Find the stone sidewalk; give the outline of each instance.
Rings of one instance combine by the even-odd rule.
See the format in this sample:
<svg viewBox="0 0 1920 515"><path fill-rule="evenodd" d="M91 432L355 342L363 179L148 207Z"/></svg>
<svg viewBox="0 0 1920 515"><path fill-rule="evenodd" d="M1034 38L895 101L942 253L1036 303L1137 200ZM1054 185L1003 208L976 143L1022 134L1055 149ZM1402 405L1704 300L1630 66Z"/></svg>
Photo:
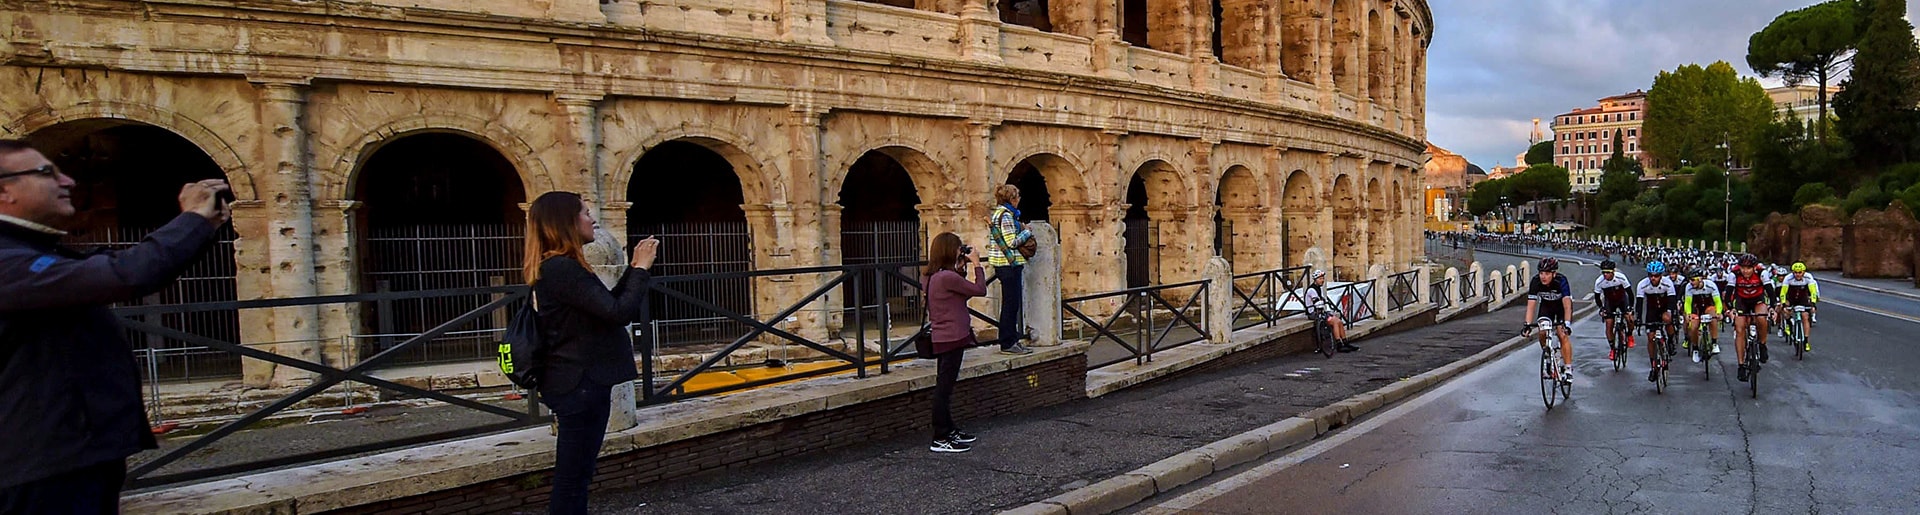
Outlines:
<svg viewBox="0 0 1920 515"><path fill-rule="evenodd" d="M635 490L594 492L595 513L643 514L690 513L754 514L823 513L850 514L986 514L1038 501L1270 423L1296 415L1469 356L1515 335L1518 315L1510 309L1358 342L1364 351L1328 359L1315 354L1294 355L1228 369L1185 376L1096 398L990 420L961 421L963 426L981 436L972 453L944 456L926 451L927 436L910 435L765 465L744 467L721 474L673 481Z"/></svg>

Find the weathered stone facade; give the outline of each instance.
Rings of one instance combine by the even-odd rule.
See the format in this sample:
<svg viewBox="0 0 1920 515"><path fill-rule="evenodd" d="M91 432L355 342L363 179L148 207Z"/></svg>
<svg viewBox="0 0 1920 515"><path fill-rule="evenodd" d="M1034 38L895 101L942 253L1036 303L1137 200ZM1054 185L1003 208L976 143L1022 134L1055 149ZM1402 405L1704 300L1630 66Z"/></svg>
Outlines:
<svg viewBox="0 0 1920 515"><path fill-rule="evenodd" d="M1916 235L1920 235L1920 222L1916 222L1903 202L1896 201L1885 210L1861 210L1848 217L1840 208L1822 205L1808 205L1795 214L1774 213L1750 230L1748 241L1753 253L1771 262L1782 263L1803 262L1813 270L1840 270L1846 277L1869 278L1902 278L1916 275Z"/></svg>
<svg viewBox="0 0 1920 515"><path fill-rule="evenodd" d="M6 137L36 137L115 126L155 126L192 143L236 186L235 292L240 300L363 292L365 211L372 209L361 173L381 148L425 134L451 135L483 144L519 178L507 207L555 189L580 192L601 211L601 226L622 239L630 233L623 212L676 193L646 186L665 170L643 174L635 164L661 145L690 143L721 157L737 177L755 270L838 264L842 206L835 203L857 161L875 152L890 157L910 176L924 233L951 231L983 243L993 187L1025 164L1045 178L1050 221L1061 230L1068 293L1097 292L1125 287L1122 235L1129 186L1137 175L1146 182L1148 217L1159 225L1158 281L1198 280L1211 253L1215 213L1232 222L1234 270L1242 272L1313 262L1354 278L1379 263L1399 267L1418 261L1426 47L1433 21L1424 0L1222 1L1223 55L1214 56L1214 22L1205 4L1150 3L1149 49L1122 42L1113 0L1056 0L1049 5L1052 33L1001 22L985 0L917 1L914 9L846 0L634 0L27 1L0 8L10 31L0 78L0 117ZM276 342L276 352L332 363L352 363L357 352L341 340L360 329L352 305L241 312L244 342ZM816 285L769 281L753 290L755 309L784 305ZM246 371L252 385L298 379L297 371L261 367Z"/></svg>

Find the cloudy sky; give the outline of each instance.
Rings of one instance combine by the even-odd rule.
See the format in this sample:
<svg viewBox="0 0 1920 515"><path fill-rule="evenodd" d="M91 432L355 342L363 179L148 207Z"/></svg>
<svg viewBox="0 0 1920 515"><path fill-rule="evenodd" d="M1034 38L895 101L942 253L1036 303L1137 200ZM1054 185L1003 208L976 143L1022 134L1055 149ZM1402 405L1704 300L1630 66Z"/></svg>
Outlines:
<svg viewBox="0 0 1920 515"><path fill-rule="evenodd" d="M1744 52L1748 38L1782 12L1819 3L1815 0L1429 0L1436 25L1430 56L1428 84L1429 139L1437 145L1463 155L1482 168L1514 164L1515 155L1525 150L1533 118L1542 118L1543 130L1551 138L1550 117L1578 108L1596 105L1599 98L1650 87L1656 73L1690 63L1705 64L1724 59L1748 75ZM1920 1L1909 1L1909 19L1920 19Z"/></svg>

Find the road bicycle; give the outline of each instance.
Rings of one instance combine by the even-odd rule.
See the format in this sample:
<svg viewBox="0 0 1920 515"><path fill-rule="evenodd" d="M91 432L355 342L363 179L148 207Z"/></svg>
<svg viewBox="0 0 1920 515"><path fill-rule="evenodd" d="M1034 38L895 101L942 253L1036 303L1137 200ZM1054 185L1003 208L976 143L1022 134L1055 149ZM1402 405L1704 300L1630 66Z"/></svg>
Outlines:
<svg viewBox="0 0 1920 515"><path fill-rule="evenodd" d="M1766 345L1762 343L1755 319L1763 316L1755 314L1744 313L1738 316L1746 317L1746 356L1744 361L1748 368L1747 379L1750 390L1750 397L1757 398L1758 392L1758 376L1761 369L1763 358L1767 352Z"/></svg>
<svg viewBox="0 0 1920 515"><path fill-rule="evenodd" d="M1318 351L1328 358L1333 358L1336 349L1341 342L1333 335L1328 313L1324 311L1319 311L1311 317L1315 326L1315 338Z"/></svg>
<svg viewBox="0 0 1920 515"><path fill-rule="evenodd" d="M1696 362L1704 364L1703 368L1706 379L1710 380L1713 367L1713 358L1718 354L1712 349L1719 335L1714 331L1712 325L1716 316L1712 314L1701 314L1691 345L1693 351L1697 357Z"/></svg>
<svg viewBox="0 0 1920 515"><path fill-rule="evenodd" d="M1553 409L1557 401L1570 399L1572 383L1566 380L1566 366L1562 363L1560 346L1557 340L1556 323L1549 317L1539 317L1529 330L1530 336L1536 339L1542 350L1540 377L1543 400L1547 410Z"/></svg>
<svg viewBox="0 0 1920 515"><path fill-rule="evenodd" d="M1615 372L1623 370L1627 363L1632 334L1632 329L1631 325L1624 315L1624 310L1614 309L1611 318L1614 322L1612 332L1609 336L1609 340Z"/></svg>
<svg viewBox="0 0 1920 515"><path fill-rule="evenodd" d="M1787 334L1787 341L1794 346L1796 360L1803 360L1809 339L1807 332L1806 320L1807 314L1813 308L1806 306L1792 306L1786 322L1783 327Z"/></svg>
<svg viewBox="0 0 1920 515"><path fill-rule="evenodd" d="M1646 324L1650 351L1653 356L1653 361L1650 366L1655 375L1656 394L1663 393L1668 384L1669 367L1672 355L1668 351L1672 346L1667 322L1654 321Z"/></svg>

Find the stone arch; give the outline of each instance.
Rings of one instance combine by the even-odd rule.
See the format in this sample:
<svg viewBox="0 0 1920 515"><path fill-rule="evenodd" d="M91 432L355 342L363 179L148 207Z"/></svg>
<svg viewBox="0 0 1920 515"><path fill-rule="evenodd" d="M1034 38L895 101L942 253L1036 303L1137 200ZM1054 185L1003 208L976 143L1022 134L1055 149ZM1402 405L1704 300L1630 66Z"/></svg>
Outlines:
<svg viewBox="0 0 1920 515"><path fill-rule="evenodd" d="M1382 15L1378 9L1369 9L1367 15L1368 57L1367 84L1366 97L1375 102L1381 102L1389 98L1394 84L1391 78L1391 34L1388 27L1388 18Z"/></svg>
<svg viewBox="0 0 1920 515"><path fill-rule="evenodd" d="M891 135L853 148L860 150L848 153L828 164L825 192L838 192L843 190L853 165L869 153L878 152L898 162L907 172L913 183L916 192L925 203L931 199L950 198L961 191L961 185L949 168L930 156L921 146L898 135ZM943 185L947 186L949 191L941 191L937 188Z"/></svg>
<svg viewBox="0 0 1920 515"><path fill-rule="evenodd" d="M1084 174L1085 167L1077 156L1056 145L1033 145L1010 154L1011 159L996 164L993 172L994 176L989 183L995 185L1007 183L1015 168L1024 163L1031 164L1045 181L1051 204L1084 204L1094 201L1095 197L1089 190L1089 182Z"/></svg>
<svg viewBox="0 0 1920 515"><path fill-rule="evenodd" d="M1344 280L1351 280L1357 277L1366 264L1361 241L1362 235L1357 217L1363 216L1361 200L1358 196L1352 175L1342 173L1336 176L1332 190L1331 204L1333 208L1332 265L1336 278Z"/></svg>
<svg viewBox="0 0 1920 515"><path fill-rule="evenodd" d="M258 195L246 162L228 142L206 126L182 114L142 104L112 101L91 101L81 104L59 108L45 108L26 113L0 128L9 137L22 138L48 128L70 122L83 122L89 120L117 120L154 126L168 131L194 144L220 167L231 185L238 200L258 200Z"/></svg>
<svg viewBox="0 0 1920 515"><path fill-rule="evenodd" d="M551 175L535 149L511 129L490 121L462 114L432 112L401 118L366 132L342 148L336 161L330 168L315 170L321 177L322 185L319 200L349 200L362 177L358 176L367 160L387 144L415 134L436 132L459 134L485 144L508 160L519 175L523 190L530 199L556 188Z"/></svg>
<svg viewBox="0 0 1920 515"><path fill-rule="evenodd" d="M1173 165L1173 161L1166 156L1157 152L1152 153L1133 166L1125 169L1133 172L1127 175L1128 184L1122 187L1131 187L1131 181L1138 179L1148 181L1148 208L1157 209L1169 209L1199 207L1199 202L1194 193L1199 189L1194 183L1194 176Z"/></svg>
<svg viewBox="0 0 1920 515"><path fill-rule="evenodd" d="M1320 215L1320 194L1313 176L1304 170L1294 170L1286 175L1283 188L1284 192L1281 208L1284 239L1283 247L1286 256L1283 264L1290 267L1309 264L1307 251L1319 243L1314 231Z"/></svg>
<svg viewBox="0 0 1920 515"><path fill-rule="evenodd" d="M718 128L706 126L684 126L656 133L639 144L615 155L612 167L602 171L607 175L605 190L608 197L607 202L632 202L626 194L633 179L633 165L649 152L662 144L678 141L699 145L719 155L732 166L747 204L763 204L770 203L784 196L777 183L768 179L768 171L765 163L775 162L771 156L758 154L742 143L753 139Z"/></svg>
<svg viewBox="0 0 1920 515"><path fill-rule="evenodd" d="M1368 179L1366 189L1368 202L1367 231L1367 245L1368 265L1392 262L1392 254L1396 246L1393 241L1393 218L1391 210L1392 200L1386 196L1388 186L1383 186L1379 177Z"/></svg>
<svg viewBox="0 0 1920 515"><path fill-rule="evenodd" d="M1354 4L1360 0L1332 0L1331 12L1332 20L1327 25L1327 37L1332 53L1331 70L1330 74L1338 92L1360 97L1364 91L1363 71L1357 69L1358 61L1357 46L1360 33L1357 26Z"/></svg>
<svg viewBox="0 0 1920 515"><path fill-rule="evenodd" d="M1217 254L1229 260L1235 270L1245 270L1266 265L1256 262L1261 254L1256 250L1264 248L1265 232L1261 222L1265 204L1264 181L1259 180L1251 168L1243 165L1230 165L1222 175L1215 190L1214 229L1214 249Z"/></svg>

